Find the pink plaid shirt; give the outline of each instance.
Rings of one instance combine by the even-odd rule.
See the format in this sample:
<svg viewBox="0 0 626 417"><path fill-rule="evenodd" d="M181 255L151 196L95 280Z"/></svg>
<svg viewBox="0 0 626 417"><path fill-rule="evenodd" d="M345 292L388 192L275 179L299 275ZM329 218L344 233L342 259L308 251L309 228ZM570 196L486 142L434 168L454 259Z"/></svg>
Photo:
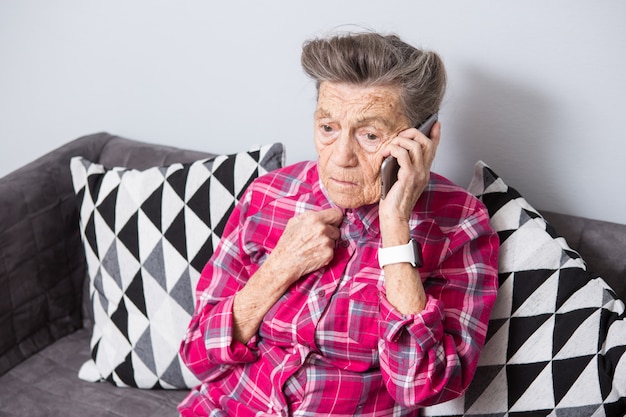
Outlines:
<svg viewBox="0 0 626 417"><path fill-rule="evenodd" d="M278 415L388 416L417 416L419 407L457 397L465 390L473 376L485 338L489 316L496 297L498 238L489 225L488 215L481 202L434 172L429 185L419 200L410 221L412 237L422 243L425 263L420 270L428 298L426 309L419 314L403 316L386 301L383 272L378 265L377 250L381 245L377 204L346 210L334 257L329 265L299 279L266 315L257 334L245 345L233 339L232 303L235 294L257 270L275 246L290 218L309 210L320 210L333 207L320 181L316 162L303 162L271 173L256 180L248 189L227 223L222 240L203 272L197 287L197 306L180 352L185 363L202 381L178 407L182 415L243 416Z"/></svg>

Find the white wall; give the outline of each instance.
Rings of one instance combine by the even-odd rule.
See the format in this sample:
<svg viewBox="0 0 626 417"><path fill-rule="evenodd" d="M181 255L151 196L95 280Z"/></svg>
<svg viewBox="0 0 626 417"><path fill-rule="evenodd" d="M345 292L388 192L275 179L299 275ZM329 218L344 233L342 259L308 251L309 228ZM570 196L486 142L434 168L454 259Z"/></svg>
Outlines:
<svg viewBox="0 0 626 417"><path fill-rule="evenodd" d="M286 144L289 163L315 157L311 133L311 118L314 107L313 85L300 70L299 55L303 40L341 25L352 24L398 33L409 42L439 51L448 65L450 88L441 115L445 134L434 169L464 186L469 182L474 162L482 158L537 207L618 222L626 223L626 135L622 124L626 116L626 2L617 0L600 2L527 0L522 2L480 1L350 0L286 1L132 0L1 0L0 5L0 176L80 135L104 131L135 139L215 152L236 152L253 144L281 141Z"/></svg>

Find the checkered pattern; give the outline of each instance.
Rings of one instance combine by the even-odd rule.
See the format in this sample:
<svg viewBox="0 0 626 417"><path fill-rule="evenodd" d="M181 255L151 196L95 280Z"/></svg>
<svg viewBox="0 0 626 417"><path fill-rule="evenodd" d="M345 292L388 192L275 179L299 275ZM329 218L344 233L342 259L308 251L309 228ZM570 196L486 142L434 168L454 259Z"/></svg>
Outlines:
<svg viewBox="0 0 626 417"><path fill-rule="evenodd" d="M301 416L417 416L419 404L443 398L452 398L468 384L478 361L479 352L486 333L489 314L497 296L497 236L489 224L489 216L483 205L461 188L435 173L408 220L411 236L422 243L425 261L419 272L426 280L426 306L420 314L400 314L385 297L384 274L378 263L377 251L381 244L378 204L343 210L344 218L339 227L340 234L331 263L300 278L265 315L257 333L245 345L234 338L232 307L235 294L242 288L276 246L290 218L308 211L320 211L334 207L320 178L317 162L298 163L266 175L251 185L229 220L224 237L198 283L198 304L180 352L185 362L203 381L178 407L182 415L225 415L248 416L291 414Z"/></svg>
<svg viewBox="0 0 626 417"><path fill-rule="evenodd" d="M225 223L237 200L253 179L283 165L283 147L279 143L237 154L220 156L191 163L152 168L142 171L123 168L109 169L80 157L72 158L71 171L80 209L80 223L90 280L90 294L94 312L94 328L91 343L92 359L82 367L80 377L92 380L106 379L117 385L144 388L180 388L196 386L198 382L178 357L178 348L194 309L194 290L201 271L221 236Z"/></svg>
<svg viewBox="0 0 626 417"><path fill-rule="evenodd" d="M625 306L603 280L588 273L584 262L517 191L507 185L484 162L478 162L469 191L481 198L489 210L492 226L498 231L501 241L499 272L500 290L489 324L488 336L475 377L465 396L453 401L423 410L423 416L512 416L516 415L549 416L624 416L626 411L626 334Z"/></svg>

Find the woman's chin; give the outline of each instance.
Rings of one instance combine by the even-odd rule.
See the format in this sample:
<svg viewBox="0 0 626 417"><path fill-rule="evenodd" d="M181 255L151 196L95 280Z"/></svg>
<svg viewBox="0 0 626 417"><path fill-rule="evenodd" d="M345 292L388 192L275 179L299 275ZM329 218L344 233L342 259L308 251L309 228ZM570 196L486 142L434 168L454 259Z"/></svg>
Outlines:
<svg viewBox="0 0 626 417"><path fill-rule="evenodd" d="M378 202L380 198L368 198L355 190L350 191L340 190L329 190L329 194L330 198L334 204L344 209L352 209L371 204Z"/></svg>

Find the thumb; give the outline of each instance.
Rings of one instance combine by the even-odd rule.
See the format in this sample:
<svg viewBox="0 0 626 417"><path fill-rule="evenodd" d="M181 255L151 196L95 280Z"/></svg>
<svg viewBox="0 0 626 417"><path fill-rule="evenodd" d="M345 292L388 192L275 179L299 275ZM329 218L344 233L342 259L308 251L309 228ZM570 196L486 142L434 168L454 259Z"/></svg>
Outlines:
<svg viewBox="0 0 626 417"><path fill-rule="evenodd" d="M318 212L319 219L323 222L327 224L331 224L335 226L339 226L343 219L343 211L338 208L329 208L331 209L326 209Z"/></svg>

